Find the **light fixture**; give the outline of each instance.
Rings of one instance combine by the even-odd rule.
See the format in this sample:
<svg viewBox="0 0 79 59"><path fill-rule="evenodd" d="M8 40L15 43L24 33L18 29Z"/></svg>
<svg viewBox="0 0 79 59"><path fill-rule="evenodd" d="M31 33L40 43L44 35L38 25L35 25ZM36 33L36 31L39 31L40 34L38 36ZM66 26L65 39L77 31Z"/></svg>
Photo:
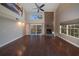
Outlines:
<svg viewBox="0 0 79 59"><path fill-rule="evenodd" d="M21 25L23 23L19 22L18 21L18 25Z"/></svg>
<svg viewBox="0 0 79 59"><path fill-rule="evenodd" d="M22 23L23 26L26 24Z"/></svg>
<svg viewBox="0 0 79 59"><path fill-rule="evenodd" d="M19 18L16 18L18 25L21 25L19 26L23 25L24 27L24 22L19 20Z"/></svg>

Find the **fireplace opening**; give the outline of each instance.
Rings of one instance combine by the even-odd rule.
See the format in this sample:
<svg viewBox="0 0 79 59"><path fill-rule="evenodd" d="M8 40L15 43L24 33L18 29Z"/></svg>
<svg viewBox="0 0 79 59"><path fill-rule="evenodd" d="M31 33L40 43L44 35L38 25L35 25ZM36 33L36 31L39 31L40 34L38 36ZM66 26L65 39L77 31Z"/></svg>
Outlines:
<svg viewBox="0 0 79 59"><path fill-rule="evenodd" d="M48 34L52 34L52 30L51 29L47 29L46 32Z"/></svg>

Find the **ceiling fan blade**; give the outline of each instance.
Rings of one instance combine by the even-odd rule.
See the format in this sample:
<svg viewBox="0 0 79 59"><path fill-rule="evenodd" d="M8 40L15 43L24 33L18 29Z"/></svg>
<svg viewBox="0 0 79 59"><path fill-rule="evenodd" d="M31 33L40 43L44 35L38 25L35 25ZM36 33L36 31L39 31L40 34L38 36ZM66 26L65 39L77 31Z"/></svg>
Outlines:
<svg viewBox="0 0 79 59"><path fill-rule="evenodd" d="M43 11L45 10L41 9L41 8L46 5L44 4L43 3L40 7L36 2L35 4L37 8L37 12L41 11L39 10Z"/></svg>
<svg viewBox="0 0 79 59"><path fill-rule="evenodd" d="M43 4L38 8L41 8L45 6L45 4Z"/></svg>
<svg viewBox="0 0 79 59"><path fill-rule="evenodd" d="M41 9L39 10L43 11L45 10Z"/></svg>
<svg viewBox="0 0 79 59"><path fill-rule="evenodd" d="M37 11L39 14L39 9Z"/></svg>
<svg viewBox="0 0 79 59"><path fill-rule="evenodd" d="M38 9L39 7L37 3L36 2L35 4Z"/></svg>

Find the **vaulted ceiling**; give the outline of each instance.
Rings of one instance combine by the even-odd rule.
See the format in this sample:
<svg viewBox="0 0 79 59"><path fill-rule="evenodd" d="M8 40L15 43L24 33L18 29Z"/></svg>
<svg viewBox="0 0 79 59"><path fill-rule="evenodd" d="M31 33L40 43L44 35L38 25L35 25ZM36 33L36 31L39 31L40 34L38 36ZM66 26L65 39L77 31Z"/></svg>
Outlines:
<svg viewBox="0 0 79 59"><path fill-rule="evenodd" d="M41 9L44 9L44 12L55 12L59 4L60 3L37 3L39 6L43 4L45 4L45 6ZM29 12L35 11L37 7L36 7L35 3L24 3L22 4L26 11Z"/></svg>

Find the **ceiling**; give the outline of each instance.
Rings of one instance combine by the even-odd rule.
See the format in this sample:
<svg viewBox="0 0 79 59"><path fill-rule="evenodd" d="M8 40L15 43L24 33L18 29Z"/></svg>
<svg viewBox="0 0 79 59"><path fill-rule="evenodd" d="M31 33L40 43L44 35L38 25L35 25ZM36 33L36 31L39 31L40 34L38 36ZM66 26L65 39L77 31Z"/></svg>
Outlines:
<svg viewBox="0 0 79 59"><path fill-rule="evenodd" d="M60 3L44 3L46 5L41 9L44 9L44 12L55 12L59 4ZM26 11L29 12L36 11L37 9L36 10L37 6L36 8L35 3L24 3L22 4ZM39 6L43 4L43 3L37 3Z"/></svg>

